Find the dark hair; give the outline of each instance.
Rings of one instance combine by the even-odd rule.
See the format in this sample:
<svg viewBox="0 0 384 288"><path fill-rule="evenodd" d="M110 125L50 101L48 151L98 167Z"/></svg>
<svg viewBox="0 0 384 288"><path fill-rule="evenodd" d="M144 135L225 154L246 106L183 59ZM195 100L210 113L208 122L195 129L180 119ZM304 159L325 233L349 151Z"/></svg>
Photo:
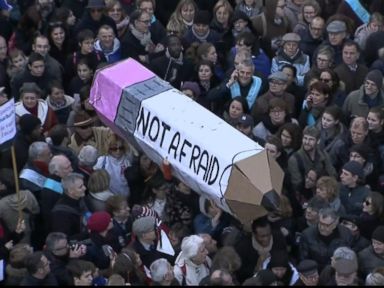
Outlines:
<svg viewBox="0 0 384 288"><path fill-rule="evenodd" d="M25 266L28 272L33 275L34 274L38 271L38 269L42 268L41 265L41 259L44 255L42 251L37 251L32 254L27 256L25 259Z"/></svg>
<svg viewBox="0 0 384 288"><path fill-rule="evenodd" d="M275 135L267 135L266 139L266 143L272 144L272 145L276 146L276 147L278 151L278 152L282 152L284 151L284 147L282 146L281 139Z"/></svg>
<svg viewBox="0 0 384 288"><path fill-rule="evenodd" d="M69 137L68 131L66 128L66 126L61 124L58 124L54 126L49 130L49 137L51 138L53 146L59 146L62 142L65 137Z"/></svg>
<svg viewBox="0 0 384 288"><path fill-rule="evenodd" d="M268 111L269 111L277 107L283 109L287 114L288 112L288 107L286 101L281 98L275 97L271 99L268 104Z"/></svg>
<svg viewBox="0 0 384 288"><path fill-rule="evenodd" d="M343 50L346 46L354 46L359 54L360 52L361 54L361 49L360 45L356 42L350 39L347 39L344 43L342 47Z"/></svg>
<svg viewBox="0 0 384 288"><path fill-rule="evenodd" d="M71 260L67 265L66 268L70 273L72 277L72 279L76 277L76 278L80 278L83 273L90 271L93 273L95 270L95 264L89 261L87 261L79 259L73 259L75 260Z"/></svg>
<svg viewBox="0 0 384 288"><path fill-rule="evenodd" d="M249 114L249 106L247 101L246 98L245 98L241 96L237 96L233 98L228 102L228 106L226 110L230 110L229 109L230 104L234 101L237 101L241 103L243 110L244 114Z"/></svg>
<svg viewBox="0 0 384 288"><path fill-rule="evenodd" d="M84 41L88 39L94 39L95 37L95 36L92 30L88 29L84 29L80 31L77 36L77 42L80 44Z"/></svg>
<svg viewBox="0 0 384 288"><path fill-rule="evenodd" d="M181 44L181 40L180 37L175 34L169 34L171 35L167 35L166 40L165 42L167 47L168 47L170 42L172 39L177 39Z"/></svg>
<svg viewBox="0 0 384 288"><path fill-rule="evenodd" d="M202 60L198 61L195 68L196 68L196 72L198 72L199 68L204 65L207 66L209 66L213 74L214 72L214 68L213 63L207 60Z"/></svg>
<svg viewBox="0 0 384 288"><path fill-rule="evenodd" d="M49 85L48 92L48 94L51 94L54 88L61 89L59 90L64 90L63 86L61 82L57 80L52 80Z"/></svg>
<svg viewBox="0 0 384 288"><path fill-rule="evenodd" d="M281 134L283 130L286 130L291 135L292 139L292 141L291 148L295 150L295 151L299 149L301 147L302 141L302 129L297 124L290 122L282 125L279 129L277 133L277 134L281 139Z"/></svg>
<svg viewBox="0 0 384 288"><path fill-rule="evenodd" d="M68 43L68 36L69 36L67 27L64 23L60 21L55 21L57 22L50 22L47 28L47 30L45 34L48 39L49 42L51 47L55 44L54 43L51 35L54 29L58 28L62 28L64 31L64 32L65 37L64 38L63 47L67 47Z"/></svg>
<svg viewBox="0 0 384 288"><path fill-rule="evenodd" d="M256 56L259 55L260 43L259 39L255 37L255 34L249 31L245 31L243 32L242 32L235 37L235 43L242 41L243 41L244 45L252 47L251 48L251 53ZM248 26L248 27L252 28L252 25Z"/></svg>
<svg viewBox="0 0 384 288"><path fill-rule="evenodd" d="M320 211L321 209L330 207L328 201L318 196L319 195L314 195L308 202L307 207L309 207L317 211Z"/></svg>
<svg viewBox="0 0 384 288"><path fill-rule="evenodd" d="M294 66L290 64L284 64L280 69L280 71L283 71L284 68L292 69L291 70L293 73L294 78L296 78L297 74L297 68Z"/></svg>
<svg viewBox="0 0 384 288"><path fill-rule="evenodd" d="M323 110L323 114L326 113L330 114L334 119L335 120L339 120L340 122L343 118L343 112L341 108L340 108L336 105L333 105L326 107L324 111Z"/></svg>
<svg viewBox="0 0 384 288"><path fill-rule="evenodd" d="M76 70L78 66L81 65L87 65L89 68L90 69L93 71L94 69L93 70L91 63L90 65L90 61L86 58L81 58L76 64Z"/></svg>
<svg viewBox="0 0 384 288"><path fill-rule="evenodd" d="M309 91L314 90L315 90L325 95L331 96L330 95L330 87L326 84L320 81L316 81L312 83L309 88ZM329 100L329 97L328 98Z"/></svg>
<svg viewBox="0 0 384 288"><path fill-rule="evenodd" d="M107 199L105 209L110 215L113 215L115 211L117 211L119 210L122 203L127 202L126 198L121 195L113 195Z"/></svg>
<svg viewBox="0 0 384 288"><path fill-rule="evenodd" d="M382 120L384 119L384 110L382 106L377 106L370 108L369 112L373 113L378 115L379 119Z"/></svg>
<svg viewBox="0 0 384 288"><path fill-rule="evenodd" d="M67 21L70 15L71 11L69 8L61 6L62 7L58 7L54 10L52 18L53 21L60 21L66 26Z"/></svg>
<svg viewBox="0 0 384 288"><path fill-rule="evenodd" d="M267 217L265 216L258 218L253 221L251 226L252 230L252 232L255 232L257 228L261 228L260 227L264 228L269 226L270 228L270 222L269 222Z"/></svg>
<svg viewBox="0 0 384 288"><path fill-rule="evenodd" d="M41 54L34 52L33 52L29 55L28 60L28 65L32 65L34 62L39 61L43 61L45 64L44 59L44 58Z"/></svg>
<svg viewBox="0 0 384 288"><path fill-rule="evenodd" d="M134 26L134 22L140 18L144 13L149 14L145 11L143 11L139 9L138 9L136 10L135 10L131 13L129 17L130 17L130 24L131 22Z"/></svg>

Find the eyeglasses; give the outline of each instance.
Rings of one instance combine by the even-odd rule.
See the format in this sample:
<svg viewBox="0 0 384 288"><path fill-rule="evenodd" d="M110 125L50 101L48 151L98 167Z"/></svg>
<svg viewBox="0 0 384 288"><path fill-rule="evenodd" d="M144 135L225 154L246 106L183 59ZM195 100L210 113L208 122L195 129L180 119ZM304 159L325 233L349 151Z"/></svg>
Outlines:
<svg viewBox="0 0 384 288"><path fill-rule="evenodd" d="M320 221L318 222L319 226L323 226L321 227L329 229L336 223L337 223L337 219L328 224Z"/></svg>
<svg viewBox="0 0 384 288"><path fill-rule="evenodd" d="M119 150L121 151L124 150L124 146L119 146L115 147L110 147L109 150L115 152Z"/></svg>
<svg viewBox="0 0 384 288"><path fill-rule="evenodd" d="M277 114L285 112L285 110L277 109L274 109L270 110L270 113L274 113Z"/></svg>
<svg viewBox="0 0 384 288"><path fill-rule="evenodd" d="M142 20L138 19L138 21L148 25L150 24L150 20Z"/></svg>
<svg viewBox="0 0 384 288"><path fill-rule="evenodd" d="M269 81L270 84L277 85L283 85L286 83L278 81L272 79L272 80Z"/></svg>
<svg viewBox="0 0 384 288"><path fill-rule="evenodd" d="M317 57L317 61L322 62L329 62L329 59L325 59L323 58Z"/></svg>

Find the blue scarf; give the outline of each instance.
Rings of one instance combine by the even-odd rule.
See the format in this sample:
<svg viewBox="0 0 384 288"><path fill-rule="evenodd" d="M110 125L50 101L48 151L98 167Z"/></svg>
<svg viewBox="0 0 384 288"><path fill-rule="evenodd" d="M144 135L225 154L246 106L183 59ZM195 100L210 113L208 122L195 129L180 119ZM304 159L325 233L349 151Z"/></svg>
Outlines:
<svg viewBox="0 0 384 288"><path fill-rule="evenodd" d="M63 194L63 189L61 183L54 180L50 178L47 178L44 184L44 188L47 188L57 193L62 194Z"/></svg>
<svg viewBox="0 0 384 288"><path fill-rule="evenodd" d="M370 13L363 7L359 1L355 0L345 0L345 1L350 7L356 15L362 22L366 24L369 23Z"/></svg>
<svg viewBox="0 0 384 288"><path fill-rule="evenodd" d="M260 90L261 84L262 83L261 79L255 76L252 76L252 85L250 89L246 98L249 108L251 108L255 102L256 98L257 97ZM231 94L232 99L238 96L242 96L240 90L240 86L237 80L236 82L232 84L230 88Z"/></svg>

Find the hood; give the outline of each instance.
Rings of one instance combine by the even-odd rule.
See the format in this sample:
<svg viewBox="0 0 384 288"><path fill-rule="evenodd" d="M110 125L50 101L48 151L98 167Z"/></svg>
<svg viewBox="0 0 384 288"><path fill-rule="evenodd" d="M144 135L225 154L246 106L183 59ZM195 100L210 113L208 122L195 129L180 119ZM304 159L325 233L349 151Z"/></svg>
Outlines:
<svg viewBox="0 0 384 288"><path fill-rule="evenodd" d="M59 108L58 108L51 104L50 100L50 96L47 97L46 102L50 108L54 111L55 111L66 108L71 105L75 102L74 98L69 96L70 95L64 95L65 103L66 101L65 105Z"/></svg>
<svg viewBox="0 0 384 288"><path fill-rule="evenodd" d="M102 49L100 44L100 40L96 40L95 45L94 43L94 48L99 51L105 54L105 55L109 55L115 53L119 48L120 50L120 40L116 38L114 40L113 47L112 51L111 51L107 53L105 53Z"/></svg>

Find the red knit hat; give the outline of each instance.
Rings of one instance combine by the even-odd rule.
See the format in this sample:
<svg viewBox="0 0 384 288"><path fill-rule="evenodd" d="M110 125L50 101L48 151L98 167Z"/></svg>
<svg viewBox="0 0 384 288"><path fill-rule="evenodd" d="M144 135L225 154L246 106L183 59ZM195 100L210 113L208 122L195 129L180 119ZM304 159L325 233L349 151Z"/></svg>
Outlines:
<svg viewBox="0 0 384 288"><path fill-rule="evenodd" d="M99 211L101 212L96 212L92 214L90 218L88 220L88 228L91 232L95 232L99 233L105 231L111 221L111 217L110 214L104 211Z"/></svg>

